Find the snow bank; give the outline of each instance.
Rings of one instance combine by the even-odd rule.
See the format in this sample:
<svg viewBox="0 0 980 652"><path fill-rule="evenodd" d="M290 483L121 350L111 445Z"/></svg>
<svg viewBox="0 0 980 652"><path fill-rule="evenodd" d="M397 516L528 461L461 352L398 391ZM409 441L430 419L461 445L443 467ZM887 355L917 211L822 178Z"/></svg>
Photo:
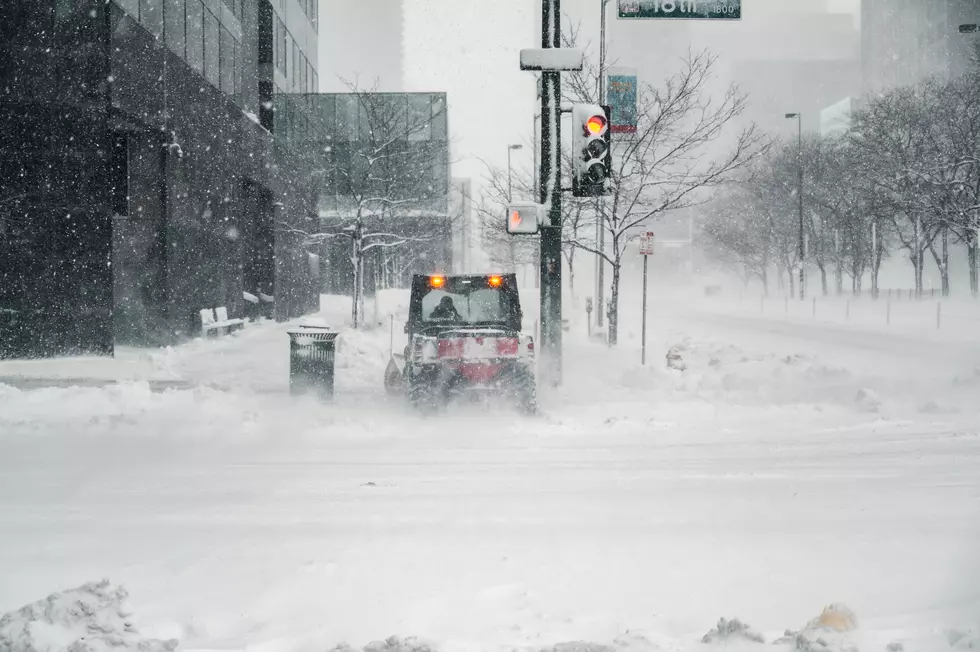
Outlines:
<svg viewBox="0 0 980 652"><path fill-rule="evenodd" d="M765 643L765 639L763 635L755 631L748 625L737 619L728 620L724 618L720 618L717 626L708 632L702 639L702 643L707 644L720 644L727 647L732 643L741 641L745 642L760 643Z"/></svg>
<svg viewBox="0 0 980 652"><path fill-rule="evenodd" d="M8 652L125 652L129 650L141 652L173 652L178 647L178 641L149 639L141 636L131 623L125 605L128 596L124 588L111 585L107 580L95 583L89 583L75 589L53 594L44 599L7 614L0 618L0 650Z"/></svg>

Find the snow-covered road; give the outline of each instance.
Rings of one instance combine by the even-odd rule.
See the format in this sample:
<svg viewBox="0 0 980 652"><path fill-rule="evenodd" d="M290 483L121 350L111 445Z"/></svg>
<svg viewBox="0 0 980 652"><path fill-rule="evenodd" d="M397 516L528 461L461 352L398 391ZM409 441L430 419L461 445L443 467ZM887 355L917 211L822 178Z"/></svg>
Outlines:
<svg viewBox="0 0 980 652"><path fill-rule="evenodd" d="M420 418L398 403L384 403L375 378L388 347L388 331L348 335L342 347L339 399L334 407L290 400L283 390L282 326L253 327L241 337L192 344L155 362L172 377L220 386L153 394L145 385L0 391L0 614L63 588L106 576L126 586L144 634L179 638L186 649L322 652L343 641L359 646L392 634L425 636L444 650L507 650L581 639L636 649L693 649L719 617L740 617L772 639L788 628L798 629L830 602L844 602L857 613L862 627L848 636L864 651L905 639L905 650L950 649L942 631L980 626L980 425L970 349L956 358L904 356L913 347L868 342L818 327L801 327L680 304L654 323L652 369L639 368L630 334L614 354L571 333L565 387L543 395L544 415L531 420L486 406L461 407L438 419ZM664 351L677 344L689 368L684 373L663 370ZM898 374L921 368L923 376L886 379L875 360Z"/></svg>

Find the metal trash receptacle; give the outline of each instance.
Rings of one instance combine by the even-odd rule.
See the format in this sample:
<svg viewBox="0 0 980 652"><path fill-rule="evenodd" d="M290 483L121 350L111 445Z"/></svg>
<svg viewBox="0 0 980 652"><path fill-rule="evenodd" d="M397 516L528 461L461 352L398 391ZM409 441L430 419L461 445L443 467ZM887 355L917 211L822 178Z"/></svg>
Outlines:
<svg viewBox="0 0 980 652"><path fill-rule="evenodd" d="M302 326L287 331L290 338L290 395L314 394L321 398L332 398L334 391L336 340L339 333L323 327L313 326Z"/></svg>

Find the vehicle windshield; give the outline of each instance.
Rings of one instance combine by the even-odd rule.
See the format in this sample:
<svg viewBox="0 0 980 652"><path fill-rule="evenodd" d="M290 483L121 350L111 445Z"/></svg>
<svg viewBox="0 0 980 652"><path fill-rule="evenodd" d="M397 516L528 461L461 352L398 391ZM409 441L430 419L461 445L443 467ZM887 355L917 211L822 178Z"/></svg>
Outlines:
<svg viewBox="0 0 980 652"><path fill-rule="evenodd" d="M446 289L433 289L423 296L421 311L423 321L431 323L454 323L471 324L493 322L505 323L508 318L508 302L502 289L483 287L471 288L458 284Z"/></svg>

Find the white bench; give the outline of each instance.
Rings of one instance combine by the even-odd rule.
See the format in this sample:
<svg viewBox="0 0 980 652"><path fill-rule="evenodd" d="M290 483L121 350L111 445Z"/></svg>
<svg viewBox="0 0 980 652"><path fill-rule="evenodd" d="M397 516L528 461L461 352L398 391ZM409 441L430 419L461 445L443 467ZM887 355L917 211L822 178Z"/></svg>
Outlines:
<svg viewBox="0 0 980 652"><path fill-rule="evenodd" d="M214 310L208 309L200 309L200 313L202 332L206 338L214 334L219 335L229 333L244 327L245 323L244 319L228 319L227 307L219 307Z"/></svg>

